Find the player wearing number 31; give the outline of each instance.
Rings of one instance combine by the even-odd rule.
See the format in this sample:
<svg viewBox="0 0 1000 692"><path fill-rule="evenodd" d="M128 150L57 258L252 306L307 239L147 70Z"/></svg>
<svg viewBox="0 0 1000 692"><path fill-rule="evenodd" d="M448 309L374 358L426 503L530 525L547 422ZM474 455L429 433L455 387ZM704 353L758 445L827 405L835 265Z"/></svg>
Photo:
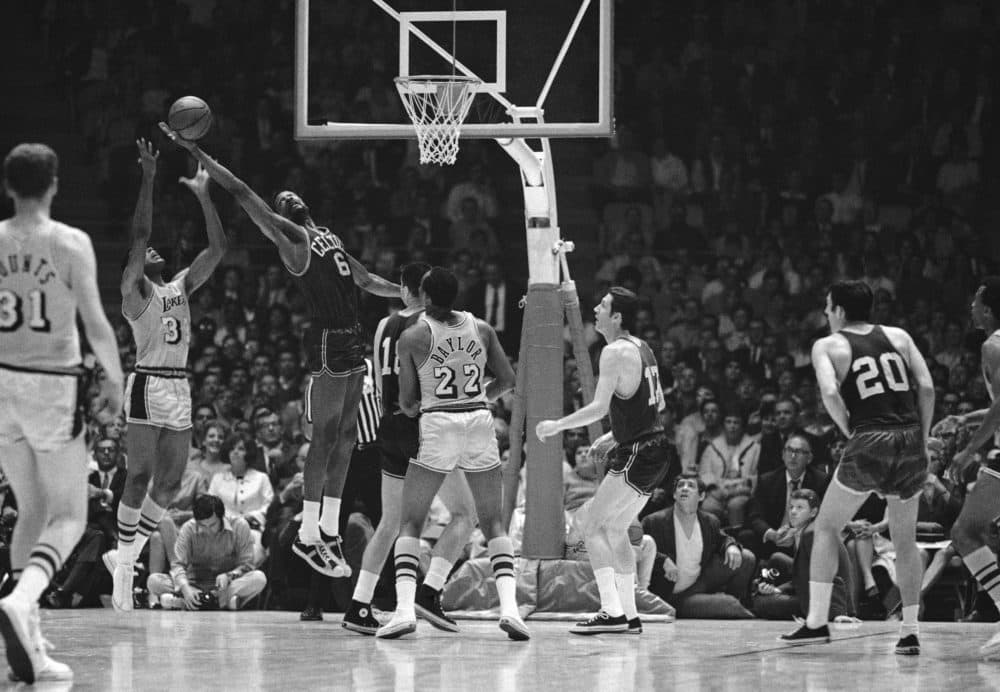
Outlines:
<svg viewBox="0 0 1000 692"><path fill-rule="evenodd" d="M196 195L204 214L209 244L190 265L167 282L162 275L166 263L148 243L152 229L153 190L158 154L145 139L136 142L143 179L133 219L129 252L121 283L122 312L132 328L137 350L135 372L129 376L126 391L128 474L117 515L119 538L118 550L105 554L105 563L113 574L112 604L116 610L131 611L133 566L150 534L156 528L177 491L186 465L191 433L191 398L186 369L191 332L189 298L210 276L226 252L227 243L222 224L210 198L208 174L200 167L193 177L178 180Z"/></svg>
<svg viewBox="0 0 1000 692"><path fill-rule="evenodd" d="M206 155L195 142L183 139L163 122L159 125L171 140L191 153L219 185L232 194L265 236L275 244L282 262L295 281L309 307L310 326L302 338L311 379L305 396L306 416L313 426L313 435L304 469L304 497L302 523L292 550L318 572L334 577L349 577L351 572L342 552L339 531L340 502L357 433L357 414L363 392L366 342L359 321L358 287L381 297L399 298L400 286L372 274L346 251L339 237L314 222L306 205L296 193L284 190L276 195L273 209L223 165Z"/></svg>
<svg viewBox="0 0 1000 692"><path fill-rule="evenodd" d="M596 330L608 341L600 356L599 376L593 401L575 412L556 421L541 421L536 427L536 435L542 441L562 431L586 425L609 415L616 446L609 454L608 472L594 496L583 520L583 530L601 601L601 610L589 620L578 623L570 632L582 635L618 632L642 633L635 605L635 560L627 533L628 527L648 500L652 490L662 482L669 470L665 448L669 443L659 422L659 412L665 405L655 358L647 343L629 334L634 328L639 302L634 292L613 286L594 309Z"/></svg>
<svg viewBox="0 0 1000 692"><path fill-rule="evenodd" d="M917 622L922 566L915 542L918 501L927 473L926 445L934 407L934 387L927 365L909 334L903 330L869 323L874 294L863 281L842 281L830 286L825 311L832 334L813 344L812 359L824 405L832 419L849 439L840 463L826 493L817 518L811 559L809 609L806 622L797 630L780 638L789 645L830 640L827 622L833 579L838 563L838 546L842 529L873 491L886 499L890 533L895 547L898 578L902 599L902 623L896 654L918 655Z"/></svg>

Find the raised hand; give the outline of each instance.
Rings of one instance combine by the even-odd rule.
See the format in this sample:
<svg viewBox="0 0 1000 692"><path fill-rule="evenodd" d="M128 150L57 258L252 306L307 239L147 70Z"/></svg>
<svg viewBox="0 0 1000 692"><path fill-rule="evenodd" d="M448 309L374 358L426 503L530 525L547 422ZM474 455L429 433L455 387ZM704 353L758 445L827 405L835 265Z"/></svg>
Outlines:
<svg viewBox="0 0 1000 692"><path fill-rule="evenodd" d="M210 177L203 166L199 164L197 170L191 178L180 177L177 181L189 189L197 196L207 196L209 192Z"/></svg>
<svg viewBox="0 0 1000 692"><path fill-rule="evenodd" d="M152 176L155 174L159 151L155 150L152 143L143 138L136 140L139 157L137 161L141 166L144 176Z"/></svg>
<svg viewBox="0 0 1000 692"><path fill-rule="evenodd" d="M197 146L197 142L186 140L173 130L166 123L161 121L159 125L160 128L172 142L189 151L193 151Z"/></svg>

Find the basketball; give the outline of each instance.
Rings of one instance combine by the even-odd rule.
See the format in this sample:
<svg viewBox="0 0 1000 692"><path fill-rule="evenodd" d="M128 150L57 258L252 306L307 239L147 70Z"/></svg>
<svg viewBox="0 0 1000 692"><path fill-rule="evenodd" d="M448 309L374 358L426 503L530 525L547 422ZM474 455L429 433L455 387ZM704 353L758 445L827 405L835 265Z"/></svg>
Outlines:
<svg viewBox="0 0 1000 692"><path fill-rule="evenodd" d="M167 119L169 127L185 140L192 141L201 139L208 131L212 122L212 113L206 102L196 96L185 96L176 100L170 108Z"/></svg>

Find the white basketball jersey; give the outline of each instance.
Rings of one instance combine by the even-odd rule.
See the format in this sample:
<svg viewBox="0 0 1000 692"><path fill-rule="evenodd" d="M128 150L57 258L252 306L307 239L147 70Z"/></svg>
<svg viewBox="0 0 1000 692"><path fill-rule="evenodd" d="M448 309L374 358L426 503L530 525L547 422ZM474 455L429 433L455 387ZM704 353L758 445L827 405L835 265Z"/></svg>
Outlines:
<svg viewBox="0 0 1000 692"><path fill-rule="evenodd" d="M423 314L419 319L431 328L431 342L428 357L417 369L421 393L421 411L467 411L485 407L488 402L484 381L487 358L486 344L482 344L475 317L470 313L459 313L463 319L453 327Z"/></svg>
<svg viewBox="0 0 1000 692"><path fill-rule="evenodd" d="M65 252L58 252L68 236L84 232L55 221L48 221L26 235L12 232L9 222L0 222L0 363L25 369L56 370L78 367L81 363L80 340L76 322L77 300L70 287L69 269L65 265Z"/></svg>
<svg viewBox="0 0 1000 692"><path fill-rule="evenodd" d="M136 356L136 367L182 369L186 368L191 334L191 320L188 300L183 283L188 270L183 270L170 282L163 285L151 284L151 295L149 301L135 318L125 315L132 328L137 349Z"/></svg>

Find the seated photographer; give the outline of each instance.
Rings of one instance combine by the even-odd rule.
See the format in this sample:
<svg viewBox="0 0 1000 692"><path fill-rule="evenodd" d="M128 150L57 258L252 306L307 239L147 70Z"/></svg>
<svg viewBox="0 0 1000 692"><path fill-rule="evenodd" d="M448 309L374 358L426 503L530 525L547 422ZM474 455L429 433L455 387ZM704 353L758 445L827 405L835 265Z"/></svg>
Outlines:
<svg viewBox="0 0 1000 692"><path fill-rule="evenodd" d="M649 590L675 607L678 617L703 618L753 618L743 604L749 597L749 586L756 564L755 556L722 531L719 520L713 515L700 510L699 506L705 497L705 487L697 476L683 474L674 483L674 506L647 515L642 522L643 530L655 540L657 553Z"/></svg>
<svg viewBox="0 0 1000 692"><path fill-rule="evenodd" d="M251 467L257 448L248 434L234 431L226 440L222 449L222 459L229 463L229 468L214 475L209 485L208 493L221 499L225 507L227 518L243 517L251 527L254 543L254 566L260 565L266 557L261 538L265 523L265 515L274 497L273 489L268 474Z"/></svg>
<svg viewBox="0 0 1000 692"><path fill-rule="evenodd" d="M265 589L267 580L263 572L253 569L254 544L249 525L242 517L227 518L223 501L210 493L198 496L193 505L193 518L181 526L175 546L175 559L170 574L156 573L149 576L147 586L152 604L158 602L164 607L177 607L192 610L224 609L237 610Z"/></svg>

